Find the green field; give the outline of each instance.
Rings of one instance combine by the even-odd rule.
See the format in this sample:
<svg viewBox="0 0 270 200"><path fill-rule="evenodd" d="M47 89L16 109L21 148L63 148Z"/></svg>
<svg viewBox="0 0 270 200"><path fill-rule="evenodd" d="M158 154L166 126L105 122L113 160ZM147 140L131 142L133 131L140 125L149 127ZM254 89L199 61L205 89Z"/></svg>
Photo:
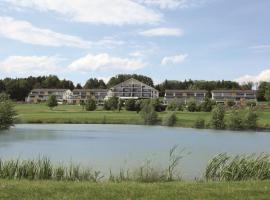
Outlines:
<svg viewBox="0 0 270 200"><path fill-rule="evenodd" d="M0 180L0 199L18 200L29 199L86 199L115 200L126 200L139 199L144 200L187 199L206 199L210 200L222 199L226 200L239 199L269 199L270 193L270 181L250 182L219 182L199 183L195 182L189 183L182 182L160 183L151 183L151 184L127 182L121 183L99 183L79 182L35 181L27 181L23 180L19 181L9 180Z"/></svg>
<svg viewBox="0 0 270 200"><path fill-rule="evenodd" d="M140 117L136 112L126 111L123 110L119 112L117 111L106 111L99 109L96 111L83 111L81 106L77 105L60 105L55 108L51 110L44 104L16 104L16 110L18 114L17 119L17 123L77 123L116 124L142 124L142 121ZM204 120L209 121L211 113L201 112L177 112L177 121L176 126L185 127L192 127L196 119L201 118L206 119ZM270 128L270 110L261 110L256 112L259 117L258 124L260 128ZM160 122L167 112L159 113Z"/></svg>

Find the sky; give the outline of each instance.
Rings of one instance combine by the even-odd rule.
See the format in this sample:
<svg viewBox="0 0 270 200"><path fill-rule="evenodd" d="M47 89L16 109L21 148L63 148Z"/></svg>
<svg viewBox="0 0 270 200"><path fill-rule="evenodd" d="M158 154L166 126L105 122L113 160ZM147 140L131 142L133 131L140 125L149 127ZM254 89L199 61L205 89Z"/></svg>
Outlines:
<svg viewBox="0 0 270 200"><path fill-rule="evenodd" d="M164 79L175 80L195 79L200 80L235 80L241 83L251 81L270 81L270 11L270 0L264 0L111 0L0 0L0 78L9 77L22 77L55 74L61 78L65 78L75 82L84 84L86 80L92 77L101 78L107 81L110 77L120 73L141 74L152 77L155 83L161 83Z"/></svg>

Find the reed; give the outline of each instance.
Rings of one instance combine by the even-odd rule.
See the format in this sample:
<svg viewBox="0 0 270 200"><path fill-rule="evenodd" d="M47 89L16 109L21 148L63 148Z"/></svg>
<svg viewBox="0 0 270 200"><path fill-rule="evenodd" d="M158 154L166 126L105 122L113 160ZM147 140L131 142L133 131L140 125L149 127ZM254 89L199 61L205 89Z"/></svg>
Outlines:
<svg viewBox="0 0 270 200"><path fill-rule="evenodd" d="M255 154L247 155L229 156L226 154L219 154L210 161L206 168L205 175L206 180L221 181L236 181L257 180L270 180L270 154Z"/></svg>

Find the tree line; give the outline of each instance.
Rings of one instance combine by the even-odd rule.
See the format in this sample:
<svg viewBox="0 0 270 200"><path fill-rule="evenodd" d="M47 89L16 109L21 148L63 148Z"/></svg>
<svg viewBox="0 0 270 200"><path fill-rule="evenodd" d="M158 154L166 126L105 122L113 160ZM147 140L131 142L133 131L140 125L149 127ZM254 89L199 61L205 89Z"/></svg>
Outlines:
<svg viewBox="0 0 270 200"><path fill-rule="evenodd" d="M238 82L221 80L215 81L193 80L176 81L174 80L166 80L160 84L154 85L152 78L143 75L133 74L118 74L117 76L111 77L107 84L101 79L93 78L89 78L84 85L79 84L75 85L71 80L65 80L67 79L60 80L56 75L42 76L35 77L31 76L26 78L7 78L0 80L0 93L3 92L9 95L12 100L19 101L24 101L24 100L32 89L41 88L51 88L68 89L72 90L76 88L77 89L94 89L92 88L104 89L109 88L131 78L134 78L146 84L155 88L160 91L160 96L163 97L166 90L171 89L189 89L194 90L199 89L208 91L208 97L212 97L211 96L210 90L223 89L252 89L252 83L248 83L241 85ZM262 82L258 87L258 91L257 95L259 101L263 101L270 100L270 82Z"/></svg>

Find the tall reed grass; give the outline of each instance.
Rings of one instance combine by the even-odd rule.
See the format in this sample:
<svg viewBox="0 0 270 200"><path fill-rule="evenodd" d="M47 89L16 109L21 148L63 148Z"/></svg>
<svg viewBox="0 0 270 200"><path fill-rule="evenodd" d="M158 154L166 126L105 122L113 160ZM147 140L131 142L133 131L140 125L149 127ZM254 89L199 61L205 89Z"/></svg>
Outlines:
<svg viewBox="0 0 270 200"><path fill-rule="evenodd" d="M205 175L206 180L221 181L236 181L257 180L265 180L270 179L270 154L258 154L246 155L230 156L224 153L225 154L220 154L213 158L209 163L206 168Z"/></svg>

